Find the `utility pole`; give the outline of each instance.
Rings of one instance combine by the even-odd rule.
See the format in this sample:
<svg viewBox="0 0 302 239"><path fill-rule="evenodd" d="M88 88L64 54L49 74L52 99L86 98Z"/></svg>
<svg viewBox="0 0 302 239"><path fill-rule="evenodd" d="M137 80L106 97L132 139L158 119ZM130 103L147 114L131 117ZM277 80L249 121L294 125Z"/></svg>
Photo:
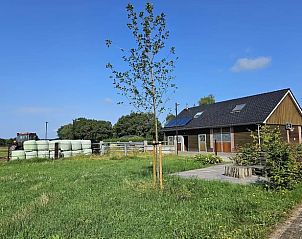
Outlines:
<svg viewBox="0 0 302 239"><path fill-rule="evenodd" d="M72 137L74 141L75 138L75 121L73 118L72 129Z"/></svg>
<svg viewBox="0 0 302 239"><path fill-rule="evenodd" d="M176 125L176 150L178 156L178 129ZM176 101L175 106L175 111L176 115L175 113L175 118L177 118L178 111L178 107L179 105Z"/></svg>
<svg viewBox="0 0 302 239"><path fill-rule="evenodd" d="M48 123L46 120L45 125L45 138L47 141L48 135L47 137L48 129Z"/></svg>

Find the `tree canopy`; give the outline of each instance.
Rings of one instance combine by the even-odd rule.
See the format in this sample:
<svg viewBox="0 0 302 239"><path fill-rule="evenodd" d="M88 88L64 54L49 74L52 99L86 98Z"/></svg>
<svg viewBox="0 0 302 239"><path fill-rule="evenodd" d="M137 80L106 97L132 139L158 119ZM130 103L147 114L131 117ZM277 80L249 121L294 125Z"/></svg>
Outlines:
<svg viewBox="0 0 302 239"><path fill-rule="evenodd" d="M57 132L58 135L60 139L90 139L94 141L98 141L106 139L111 138L113 134L111 122L107 121L97 120L83 118L79 118L68 124L60 127Z"/></svg>
<svg viewBox="0 0 302 239"><path fill-rule="evenodd" d="M144 11L136 12L133 5L129 3L126 8L128 19L127 26L131 33L135 44L135 46L129 49L120 48L122 55L122 60L125 64L122 71L118 70L109 62L106 67L111 70L112 75L110 77L113 81L114 86L120 94L126 97L131 105L135 107L137 111L152 112L153 116L153 121L155 136L155 140L158 141L158 131L157 118L158 114L164 110L164 106L168 98L170 91L176 87L173 81L174 61L175 47L168 47L167 42L169 36L169 32L166 28L166 17L163 12L155 16L153 4L147 2ZM107 47L112 45L112 40L105 40Z"/></svg>
<svg viewBox="0 0 302 239"><path fill-rule="evenodd" d="M199 99L201 100L198 101L199 105L206 105L215 103L215 96L211 94L207 95L209 96L205 96Z"/></svg>
<svg viewBox="0 0 302 239"><path fill-rule="evenodd" d="M175 117L175 115L170 113L170 115L169 113L166 117L166 122L168 122L174 119Z"/></svg>
<svg viewBox="0 0 302 239"><path fill-rule="evenodd" d="M114 126L113 128L115 137L136 136L140 136L146 138L144 139L153 140L155 135L153 124L153 114L149 113L131 113L131 114L120 117L117 122ZM161 129L161 125L159 121L156 123L158 123L159 129Z"/></svg>

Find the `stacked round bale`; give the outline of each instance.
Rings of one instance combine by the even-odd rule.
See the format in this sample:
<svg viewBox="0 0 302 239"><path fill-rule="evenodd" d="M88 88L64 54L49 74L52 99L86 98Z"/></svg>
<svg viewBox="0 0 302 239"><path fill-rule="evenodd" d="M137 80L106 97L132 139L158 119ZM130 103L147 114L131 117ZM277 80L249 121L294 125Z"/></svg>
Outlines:
<svg viewBox="0 0 302 239"><path fill-rule="evenodd" d="M25 151L23 150L15 150L11 152L11 160L21 160L25 159Z"/></svg>
<svg viewBox="0 0 302 239"><path fill-rule="evenodd" d="M40 141L36 141L38 152L38 158L49 158L49 141L47 140L38 140Z"/></svg>
<svg viewBox="0 0 302 239"><path fill-rule="evenodd" d="M23 144L24 154L25 152L25 157L26 159L37 158L38 156L38 150L37 152L38 148L37 143L35 140L28 140L30 141L25 141ZM12 153L13 154L14 150Z"/></svg>
<svg viewBox="0 0 302 239"><path fill-rule="evenodd" d="M24 150L18 150L12 151L12 160L20 159L43 158L54 158L55 154L55 143L59 143L59 153L65 158L73 156L82 155L80 154L87 155L92 155L91 140L53 140L55 141L41 140L36 141L34 140L30 140L24 142L23 146Z"/></svg>
<svg viewBox="0 0 302 239"><path fill-rule="evenodd" d="M71 145L71 141L69 140L60 140L59 142L62 156L65 158L70 157L72 156Z"/></svg>
<svg viewBox="0 0 302 239"><path fill-rule="evenodd" d="M51 140L53 141L49 141L49 157L50 159L54 159L55 157L55 144L58 143L59 152L58 152L60 156L60 141L58 140Z"/></svg>
<svg viewBox="0 0 302 239"><path fill-rule="evenodd" d="M71 140L72 156L76 156L82 154L82 147L81 140Z"/></svg>
<svg viewBox="0 0 302 239"><path fill-rule="evenodd" d="M91 141L92 140L81 140L82 150L84 155L90 155L92 154Z"/></svg>

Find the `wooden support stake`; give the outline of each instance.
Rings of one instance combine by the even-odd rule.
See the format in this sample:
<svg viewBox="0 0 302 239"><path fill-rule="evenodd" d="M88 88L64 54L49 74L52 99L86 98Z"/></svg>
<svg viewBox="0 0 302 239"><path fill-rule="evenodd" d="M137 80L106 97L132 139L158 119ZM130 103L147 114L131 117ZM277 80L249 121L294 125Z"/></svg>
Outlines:
<svg viewBox="0 0 302 239"><path fill-rule="evenodd" d="M159 174L160 184L160 188L163 189L163 179L162 164L162 146L160 142L159 147Z"/></svg>
<svg viewBox="0 0 302 239"><path fill-rule="evenodd" d="M157 145L153 144L153 187L157 186L156 185L156 177L157 179L156 174L156 146Z"/></svg>

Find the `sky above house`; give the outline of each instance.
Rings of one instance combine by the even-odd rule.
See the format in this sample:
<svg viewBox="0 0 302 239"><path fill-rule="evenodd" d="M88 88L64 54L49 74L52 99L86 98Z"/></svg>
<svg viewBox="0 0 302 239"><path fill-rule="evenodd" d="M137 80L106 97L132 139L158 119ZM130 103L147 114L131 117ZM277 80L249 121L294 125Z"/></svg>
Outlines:
<svg viewBox="0 0 302 239"><path fill-rule="evenodd" d="M17 132L30 131L37 132L41 139L45 134L45 121L49 122L48 136L54 138L59 127L81 117L110 121L114 124L120 116L130 113L134 109L127 105L117 105L122 98L118 95L109 78L110 72L104 67L108 61L114 62L117 68L121 62L118 49L108 49L105 45L105 39L111 38L115 44L124 48L135 46L126 25L127 19L125 8L128 2L123 0L105 1L93 0L0 0L0 138L14 137ZM174 113L174 102L180 103L179 109L196 104L201 97L212 93L218 101L287 88L291 88L298 101L302 104L302 26L302 1L264 1L260 0L250 1L229 0L225 1L213 0L206 1L192 0L187 1L175 0L153 1L156 13L163 12L167 15L167 26L170 31L169 45L175 46L179 59L176 63L175 76L178 89L166 106L167 111L160 116L162 122L171 109ZM132 2L137 10L141 10L145 2L137 0Z"/></svg>

